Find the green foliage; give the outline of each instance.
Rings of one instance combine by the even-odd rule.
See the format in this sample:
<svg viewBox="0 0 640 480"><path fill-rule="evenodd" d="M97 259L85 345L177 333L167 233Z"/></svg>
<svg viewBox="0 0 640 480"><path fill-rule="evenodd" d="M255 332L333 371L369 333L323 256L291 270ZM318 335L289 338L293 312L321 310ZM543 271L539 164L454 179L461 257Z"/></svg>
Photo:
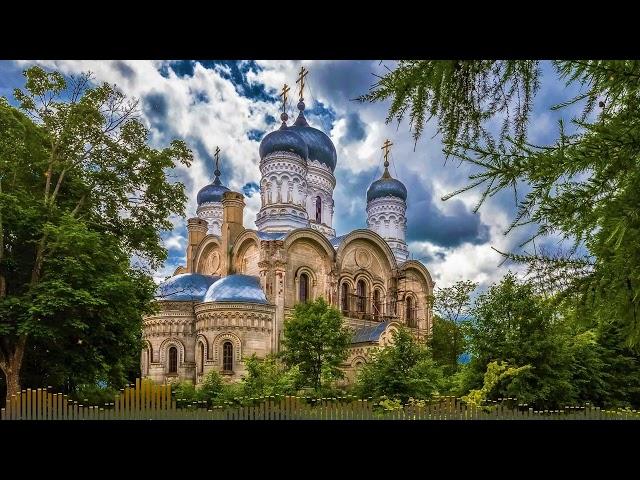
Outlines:
<svg viewBox="0 0 640 480"><path fill-rule="evenodd" d="M40 282L30 289L28 303L11 308L13 314L22 316L21 329L30 335L31 340L27 347L23 380L29 385L44 385L63 386L71 391L76 383L89 383L98 378L106 378L111 386L120 387L127 382L131 371L135 372L139 363L141 314L149 311L149 302L156 287L149 276L130 267L129 260L113 237L92 231L82 222L68 216L60 219L59 226L49 228L49 241L56 254L46 258L44 262L45 274Z"/></svg>
<svg viewBox="0 0 640 480"><path fill-rule="evenodd" d="M602 405L606 408L627 407L640 408L640 355L637 350L629 347L625 341L625 329L619 323L609 322L600 322L597 331L599 344L603 352L602 357L605 385L601 390L600 396Z"/></svg>
<svg viewBox="0 0 640 480"><path fill-rule="evenodd" d="M478 286L478 283L470 281L464 281L460 280L449 287L439 288L436 290L432 307L439 317L446 320L457 323L467 319L471 312L471 295Z"/></svg>
<svg viewBox="0 0 640 480"><path fill-rule="evenodd" d="M243 379L245 395L252 397L279 395L294 395L301 380L300 375L299 367L296 365L288 369L276 356L270 355L263 359L258 359L254 353L251 357L245 358L244 362L247 373Z"/></svg>
<svg viewBox="0 0 640 480"><path fill-rule="evenodd" d="M640 406L640 356L625 344L625 336L619 322L595 318L593 312L603 311L598 305L585 320L576 305L580 300L542 297L531 283L518 281L510 272L500 282L478 297L472 311L472 319L467 323L468 344L472 355L471 362L445 378L443 391L458 396L465 395L473 402L501 397L516 397L519 402L530 404L537 408L562 408L566 405L582 405L588 402L606 408ZM506 365L528 367L517 371L517 375L500 375L507 372Z"/></svg>
<svg viewBox="0 0 640 480"><path fill-rule="evenodd" d="M451 374L446 373L446 367L442 367L445 373L442 383L441 392L444 395L451 395L457 397L461 397L470 391L468 385L471 385L474 381L470 379L476 378L476 375L467 364L459 365L456 371Z"/></svg>
<svg viewBox="0 0 640 480"><path fill-rule="evenodd" d="M199 393L192 381L186 380L187 381L176 382L171 384L171 392L173 397L180 405L184 405L186 403L194 402L200 400Z"/></svg>
<svg viewBox="0 0 640 480"><path fill-rule="evenodd" d="M378 402L377 406L384 411L399 411L404 409L404 405L401 400L397 399L390 399L385 396L381 396Z"/></svg>
<svg viewBox="0 0 640 480"><path fill-rule="evenodd" d="M32 67L25 71L25 89L14 91L21 110L11 107L4 98L0 99L0 290L0 367L7 377L7 385L16 388L20 382L20 372L26 384L32 386L50 385L59 390L73 392L77 386L105 379L111 386L119 387L138 374L142 314L151 312L154 286L148 269L159 265L167 255L160 239L160 230L172 228L169 216L183 214L186 198L183 184L168 182L166 172L180 164L190 165L191 153L183 142L174 141L165 149L154 149L147 145L148 131L137 117L137 103L126 99L115 87L107 84L93 85L89 75L66 79L58 73Z"/></svg>
<svg viewBox="0 0 640 480"><path fill-rule="evenodd" d="M445 374L450 375L454 374L458 369L458 358L466 349L466 339L465 339L462 326L454 321L434 316L431 335L428 339L428 343L432 356L436 363L442 366Z"/></svg>
<svg viewBox="0 0 640 480"><path fill-rule="evenodd" d="M248 401L250 399L246 394L244 387L244 383L240 382L233 383L225 383L221 394L215 399L214 403L217 405L232 404L240 404Z"/></svg>
<svg viewBox="0 0 640 480"><path fill-rule="evenodd" d="M561 109L583 103L582 113L571 119L573 133L568 133L561 121L555 140L546 145L531 145L525 137L532 97L538 89L538 62L527 61L412 61L400 62L397 69L384 76L364 100L373 101L392 99L388 120L401 117L409 111L416 139L422 132L424 122L435 116L443 136L444 152L470 165L473 169L467 186L449 195L445 199L479 186L484 189L478 207L489 197L505 189L515 190L518 209L509 231L518 226L535 224L539 229L529 240L539 236L556 235L574 242L571 251L543 251L532 254L505 253L506 257L526 265L539 288L581 297L580 316L585 317L589 311L602 321L609 316L618 319L630 346L640 341L640 200L640 158L637 153L640 136L640 60L567 60L554 62L557 77L569 85L578 85L582 93L551 108ZM485 126L505 114L499 143L486 134ZM515 84L520 99L513 113L511 93ZM576 254L582 246L587 253ZM594 305L603 309L594 313Z"/></svg>
<svg viewBox="0 0 640 480"><path fill-rule="evenodd" d="M472 390L466 395L462 397L463 401L472 406L481 406L487 399L490 394L497 385L504 380L510 378L514 378L523 372L528 370L532 367L529 364L521 367L511 367L505 362L500 362L492 361L487 365L487 369L484 375L483 384L481 388Z"/></svg>
<svg viewBox="0 0 640 480"><path fill-rule="evenodd" d="M201 384L197 386L192 382L187 380L173 383L171 387L173 397L181 407L196 402L205 402L208 407L216 405L221 405L226 402L233 401L234 397L239 397L244 396L243 385L237 383L233 384L229 383L225 383L219 372L215 371L209 371Z"/></svg>
<svg viewBox="0 0 640 480"><path fill-rule="evenodd" d="M607 408L629 407L640 407L640 354L626 344L624 329L618 320L610 318L598 319L593 312L586 321L582 316L584 310L576 308L574 303L565 302L559 306L564 313L567 322L576 333L571 343L573 382L577 389L578 402L588 402ZM597 305L593 311L599 313L605 309Z"/></svg>
<svg viewBox="0 0 640 480"><path fill-rule="evenodd" d="M303 384L311 386L314 390L319 391L324 386L343 376L342 372L339 368L347 357L347 350L352 334L343 324L340 312L326 303L322 297L312 302L300 303L296 305L292 317L284 322L282 359L287 366L292 367L297 366Z"/></svg>
<svg viewBox="0 0 640 480"><path fill-rule="evenodd" d="M473 319L469 325L469 342L472 355L467 389L478 389L482 384L485 373L491 361L502 361L512 365L531 365L529 369L512 378L504 380L493 390L493 397L517 397L520 402L534 404L542 408L552 408L575 400L576 391L572 383L571 356L569 345L569 332L552 303L536 294L531 283L519 282L513 274L509 273L499 283L477 298L473 311Z"/></svg>
<svg viewBox="0 0 640 480"><path fill-rule="evenodd" d="M393 344L373 353L370 361L362 367L358 375L356 390L361 396L378 398L384 396L406 402L410 397L419 398L428 398L438 393L442 383L442 370L435 363L426 347L415 340L409 330L403 327L393 333Z"/></svg>
<svg viewBox="0 0 640 480"><path fill-rule="evenodd" d="M359 101L385 101L391 99L387 123L395 118L400 122L408 113L415 140L421 136L425 123L435 117L446 144L462 141L470 141L489 137L485 123L498 115L504 116L502 131L503 137L510 133L520 139L524 138L534 96L539 87L539 62L530 60L521 61L459 60L400 60L396 69L383 76L369 93L360 97Z"/></svg>
<svg viewBox="0 0 640 480"><path fill-rule="evenodd" d="M207 374L198 390L198 399L207 401L210 405L223 394L225 385L222 376L216 371L209 371Z"/></svg>
<svg viewBox="0 0 640 480"><path fill-rule="evenodd" d="M95 384L82 384L77 386L70 396L73 399L84 405L98 406L102 406L108 403L113 403L115 398L119 391L112 387L102 386Z"/></svg>
<svg viewBox="0 0 640 480"><path fill-rule="evenodd" d="M471 303L470 295L477 288L478 284L470 281L459 281L451 286L437 289L434 297L432 306L435 313L431 335L428 339L428 344L434 360L443 367L445 375L453 375L458 369L458 358L466 349L466 341L464 329L470 315Z"/></svg>

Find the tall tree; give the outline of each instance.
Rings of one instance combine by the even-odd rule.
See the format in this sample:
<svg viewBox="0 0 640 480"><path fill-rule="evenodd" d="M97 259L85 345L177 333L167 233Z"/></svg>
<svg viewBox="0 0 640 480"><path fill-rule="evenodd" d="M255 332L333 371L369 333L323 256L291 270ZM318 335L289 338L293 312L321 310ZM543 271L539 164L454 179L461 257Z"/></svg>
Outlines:
<svg viewBox="0 0 640 480"><path fill-rule="evenodd" d="M303 382L318 391L335 379L342 378L343 374L340 367L348 355L347 350L352 334L350 330L343 324L341 313L321 297L312 302L298 303L295 307L292 317L284 321L282 358L289 367L297 366Z"/></svg>
<svg viewBox="0 0 640 480"><path fill-rule="evenodd" d="M468 389L480 389L489 364L493 361L504 362L513 367L529 367L516 376L500 382L492 392L495 397L515 396L522 402L546 408L554 408L566 402L575 402L576 392L572 379L570 337L564 321L551 301L538 295L531 283L520 281L510 272L497 284L490 287L488 291L478 296L475 303L469 328L469 343L472 357L468 367Z"/></svg>
<svg viewBox="0 0 640 480"><path fill-rule="evenodd" d="M361 395L366 396L378 397L385 396L406 402L410 397L417 398L428 398L438 392L442 382L442 371L434 362L425 345L417 341L408 329L402 327L393 333L393 344L373 353L371 360L362 369L359 373L356 389Z"/></svg>
<svg viewBox="0 0 640 480"><path fill-rule="evenodd" d="M444 367L446 374L453 374L457 369L459 356L466 350L466 341L464 333L464 327L469 318L471 306L471 294L477 287L477 283L469 281L458 281L451 286L437 289L433 300L433 308L435 313L432 332L428 339L428 343L433 357L436 362Z"/></svg>
<svg viewBox="0 0 640 480"><path fill-rule="evenodd" d="M555 139L547 145L533 145L527 139L527 129L533 97L540 86L541 72L537 61L403 61L374 86L370 93L361 97L362 101L392 100L387 121L402 119L409 112L415 139L422 134L425 121L435 117L443 137L444 153L473 166L469 185L443 198L449 198L476 187L484 188L477 209L488 198L505 189L516 191L517 213L506 233L517 227L532 224L539 226L529 240L555 233L573 243L568 252L552 251L518 254L506 252L504 256L527 265L538 286L567 294L580 293L585 313L595 305L607 305L600 318L608 313L617 320L630 345L640 341L640 204L638 197L640 184L640 61L565 60L553 62L556 78L570 86L578 85L581 93L550 108L559 109L582 104L582 112L572 118L572 134L560 121ZM504 117L503 129L495 135L490 131L489 122Z"/></svg>
<svg viewBox="0 0 640 480"><path fill-rule="evenodd" d="M166 172L179 164L190 165L191 153L182 141L173 141L167 148L155 149L147 144L148 131L137 117L137 102L128 99L111 84L94 85L90 73L66 79L59 73L32 67L25 71L25 88L14 91L21 111L10 106L4 97L0 100L0 367L7 380L7 396L20 390L20 375L27 344L49 346L73 366L95 366L94 374L108 376L128 367L116 363L115 369L107 366L117 357L113 352L139 339L141 316L149 310L153 288L147 269L159 265L166 256L159 231L171 228L170 214L183 214L186 200L183 184L168 182Z"/></svg>
<svg viewBox="0 0 640 480"><path fill-rule="evenodd" d="M572 333L572 337L569 347L571 354L572 381L576 389L578 402L583 403L587 401L605 408L627 407L640 408L640 353L626 344L624 332L619 322L607 315L607 318L596 318L607 309L598 305L585 317L583 308L575 308L579 299L564 299L559 307Z"/></svg>

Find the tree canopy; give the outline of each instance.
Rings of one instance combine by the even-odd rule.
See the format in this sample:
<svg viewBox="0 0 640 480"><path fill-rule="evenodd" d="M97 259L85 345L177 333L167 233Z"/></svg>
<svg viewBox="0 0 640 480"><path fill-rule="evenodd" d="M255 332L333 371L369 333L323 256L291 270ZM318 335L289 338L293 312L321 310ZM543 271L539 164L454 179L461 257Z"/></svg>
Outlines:
<svg viewBox="0 0 640 480"><path fill-rule="evenodd" d="M477 208L488 198L505 189L512 189L516 192L517 213L506 233L525 225L537 225L537 230L528 240L556 234L573 245L568 251L503 252L508 259L525 264L539 287L553 292L580 293L583 312L593 311L594 306L605 305L631 345L640 341L640 222L638 194L640 185L640 108L640 61L569 60L553 62L556 79L570 86L576 85L581 89L578 95L551 107L557 111L573 105L583 106L581 113L571 118L572 134L560 121L554 141L544 145L535 145L529 142L527 134L533 99L543 80L539 62L530 60L488 61L399 61L396 69L383 76L362 101L392 100L387 121L402 120L409 113L414 138L420 138L426 121L437 119L445 154L473 166L469 184L443 198L450 198L476 187L483 188ZM504 120L499 132L491 131L491 121Z"/></svg>
<svg viewBox="0 0 640 480"><path fill-rule="evenodd" d="M470 281L458 281L449 287L437 288L433 300L434 317L432 331L427 341L434 360L445 369L446 374L454 374L457 370L459 356L465 352L467 344L464 331L470 317L472 304L471 293L477 288L478 284Z"/></svg>
<svg viewBox="0 0 640 480"><path fill-rule="evenodd" d="M358 375L356 390L363 396L371 396L377 398L383 396L400 400L405 404L409 398L428 398L438 393L442 385L443 372L434 361L425 345L415 339L410 331L404 326L393 332L393 343L373 353L370 360L362 368Z"/></svg>
<svg viewBox="0 0 640 480"><path fill-rule="evenodd" d="M326 303L326 301L321 297L314 301L296 304L292 317L285 320L283 334L282 347L282 359L290 368L297 366L303 383L317 391L337 378L341 378L343 374L340 368L347 357L347 349L353 333L344 325L340 311Z"/></svg>
<svg viewBox="0 0 640 480"><path fill-rule="evenodd" d="M154 288L149 272L165 259L166 253L160 238L161 231L171 228L170 215L183 215L186 198L182 183L168 181L167 172L179 164L190 165L192 154L182 141L175 140L164 149L148 146L148 131L137 116L137 101L127 99L114 85L94 84L91 74L67 78L58 73L32 67L25 71L25 87L14 92L19 108L12 107L4 97L0 100L0 366L7 380L7 395L20 389L20 376L25 356L30 369L24 377L67 388L79 383L105 379L118 384L138 361L141 316L150 311Z"/></svg>

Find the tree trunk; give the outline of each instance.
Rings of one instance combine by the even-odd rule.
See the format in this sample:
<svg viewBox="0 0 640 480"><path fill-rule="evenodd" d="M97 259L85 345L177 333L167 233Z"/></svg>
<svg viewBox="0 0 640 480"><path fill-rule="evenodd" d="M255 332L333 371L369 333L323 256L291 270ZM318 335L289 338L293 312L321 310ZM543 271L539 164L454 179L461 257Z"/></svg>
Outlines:
<svg viewBox="0 0 640 480"><path fill-rule="evenodd" d="M1 363L0 361L0 367L5 375L7 387L6 397L7 403L12 395L17 395L20 391L20 372L26 344L26 335L20 336L15 344L15 348L11 355L7 358L5 357Z"/></svg>
<svg viewBox="0 0 640 480"><path fill-rule="evenodd" d="M36 251L36 255L34 265L32 271L31 281L31 285L37 284L39 280L44 257L44 250L46 242L46 233L41 238Z"/></svg>
<svg viewBox="0 0 640 480"><path fill-rule="evenodd" d="M6 402L8 403L12 395L17 395L20 391L20 378L19 373L20 369L20 365L13 365L9 364L4 372L6 380Z"/></svg>

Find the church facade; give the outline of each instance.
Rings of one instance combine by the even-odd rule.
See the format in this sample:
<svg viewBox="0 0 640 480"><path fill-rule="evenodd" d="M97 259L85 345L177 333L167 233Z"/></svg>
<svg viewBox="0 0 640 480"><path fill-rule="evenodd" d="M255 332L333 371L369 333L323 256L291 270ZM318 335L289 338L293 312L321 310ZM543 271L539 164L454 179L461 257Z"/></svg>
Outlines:
<svg viewBox="0 0 640 480"><path fill-rule="evenodd" d="M257 230L244 228L244 196L222 185L217 163L213 181L198 193L196 217L188 219L188 241L185 265L178 268L173 275L158 286L156 297L159 312L143 319L142 375L157 382L189 380L199 384L209 371L216 370L230 380L240 380L245 372L243 359L255 353L259 358L279 351L284 323L297 303L322 297L342 312L344 321L354 331L348 359L343 366L348 379L353 379L358 368L367 361L372 348L389 344L394 329L402 323L423 339L429 332L433 321L428 299L433 292L434 283L424 263L410 259L405 239L407 198L406 186L389 174L387 156L390 143L385 143L385 169L381 178L372 183L366 193L367 227L338 236L332 226L335 210L333 195L337 158L335 146L325 133L309 125L304 114L305 105L301 94L296 121L289 125L286 112L281 115L282 125L262 139L259 149L261 179L260 183L261 207L256 219Z"/></svg>

